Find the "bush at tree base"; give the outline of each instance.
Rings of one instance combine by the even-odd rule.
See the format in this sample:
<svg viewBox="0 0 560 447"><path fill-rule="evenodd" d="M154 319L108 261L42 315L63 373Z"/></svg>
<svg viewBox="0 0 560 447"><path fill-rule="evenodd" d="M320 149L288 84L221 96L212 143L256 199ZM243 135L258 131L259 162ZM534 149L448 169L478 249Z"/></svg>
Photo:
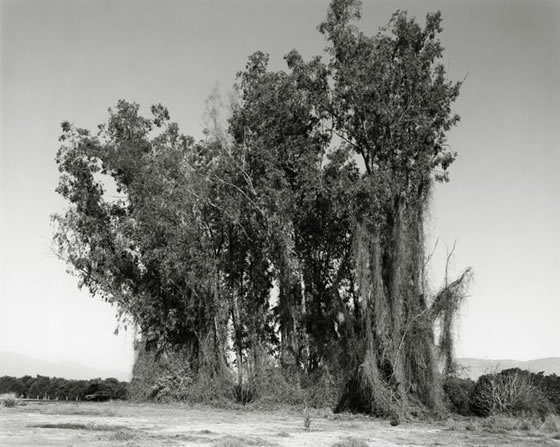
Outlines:
<svg viewBox="0 0 560 447"><path fill-rule="evenodd" d="M534 376L535 382L555 408L555 412L560 415L560 376L553 374L549 375L545 375L541 372Z"/></svg>
<svg viewBox="0 0 560 447"><path fill-rule="evenodd" d="M342 393L341 377L335 377L327 370L316 371L314 374L302 376L301 384L294 382L293 377L287 377L279 366L271 363L261 369L258 376L246 383L240 388L232 376L223 378L220 382L220 387L216 387L216 380L208 380L204 374L193 374L185 359L185 354L178 351L170 351L158 356L155 352L146 350L141 342L137 347L132 379L129 388L130 399L142 401L149 400L164 402L178 401L211 403L228 405L227 402L235 402L243 404L254 403L261 407L272 408L283 405L294 406L301 406L305 405L316 408L334 408Z"/></svg>
<svg viewBox="0 0 560 447"><path fill-rule="evenodd" d="M484 375L479 378L469 397L469 405L473 414L485 417L495 414L526 415L536 415L543 417L556 411L555 406L549 399L543 385L543 375L531 373L531 372L515 368L502 371L498 373Z"/></svg>
<svg viewBox="0 0 560 447"><path fill-rule="evenodd" d="M443 385L445 394L449 402L449 407L451 412L466 416L471 414L470 401L470 397L475 387L476 383L471 379L465 379L449 376L451 377L446 378Z"/></svg>

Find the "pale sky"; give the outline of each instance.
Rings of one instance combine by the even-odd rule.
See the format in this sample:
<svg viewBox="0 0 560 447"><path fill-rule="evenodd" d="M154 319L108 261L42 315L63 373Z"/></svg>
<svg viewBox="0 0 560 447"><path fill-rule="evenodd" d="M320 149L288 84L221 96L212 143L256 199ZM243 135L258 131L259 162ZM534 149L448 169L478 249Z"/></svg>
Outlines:
<svg viewBox="0 0 560 447"><path fill-rule="evenodd" d="M200 138L204 101L217 82L226 92L252 52L260 50L270 53L272 69L284 68L282 57L295 47L307 58L319 53L327 45L316 28L326 14L328 0L228 0L184 1L92 0L88 1L0 0L1 32L0 285L0 349L52 361L71 361L101 368L129 369L132 362L132 333L113 335L116 324L114 308L77 290L76 280L50 252L50 214L62 211L65 205L54 191L59 176L54 160L63 119L91 129L107 119L107 109L121 99L138 102L146 115L153 103L164 103L183 132ZM458 356L521 360L560 355L560 295L556 275L560 275L560 85L560 1L483 1L364 1L362 29L373 34L396 9L406 9L422 22L427 11L441 10L444 22L445 64L453 80L467 79L455 108L463 120L450 135L450 142L460 156L451 169L451 183L436 187L429 226L433 240L440 238L432 269L435 289L441 280L446 246L457 244L453 272L472 265L475 276L459 322Z"/></svg>

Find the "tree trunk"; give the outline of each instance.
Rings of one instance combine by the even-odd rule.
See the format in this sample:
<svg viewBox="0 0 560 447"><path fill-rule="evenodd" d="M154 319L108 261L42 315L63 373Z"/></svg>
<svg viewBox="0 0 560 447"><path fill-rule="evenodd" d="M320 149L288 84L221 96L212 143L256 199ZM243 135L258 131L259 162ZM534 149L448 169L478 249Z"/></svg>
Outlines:
<svg viewBox="0 0 560 447"><path fill-rule="evenodd" d="M232 294L232 318L234 330L234 341L236 358L237 368L237 382L240 392L242 391L243 387L243 369L242 346L242 329L240 319L240 313L237 292L234 290Z"/></svg>
<svg viewBox="0 0 560 447"><path fill-rule="evenodd" d="M400 397L404 397L405 393L405 385L406 379L404 367L405 357L405 352L403 349L403 329L402 325L404 318L404 302L407 284L403 284L404 274L407 271L406 264L409 260L405 251L406 238L404 224L404 218L405 208L399 203L397 203L392 231L392 255L388 258L391 260L391 264L387 270L391 272L390 285L391 318L392 326L393 357L391 361L393 370L393 378L395 387Z"/></svg>

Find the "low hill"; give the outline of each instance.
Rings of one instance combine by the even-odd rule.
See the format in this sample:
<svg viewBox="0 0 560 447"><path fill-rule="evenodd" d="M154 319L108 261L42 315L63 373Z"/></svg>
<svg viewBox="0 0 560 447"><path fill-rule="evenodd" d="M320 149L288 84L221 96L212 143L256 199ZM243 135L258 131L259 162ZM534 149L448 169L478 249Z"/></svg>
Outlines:
<svg viewBox="0 0 560 447"><path fill-rule="evenodd" d="M27 375L33 376L40 375L51 377L58 377L68 379L74 379L78 380L82 379L105 378L112 377L122 381L126 381L130 380L130 372L120 370L102 369L93 368L76 363L50 362L33 358L20 354L9 352L0 352L0 376L6 376L21 377Z"/></svg>
<svg viewBox="0 0 560 447"><path fill-rule="evenodd" d="M458 358L457 361L460 366L460 376L475 380L480 376L488 373L497 372L505 369L514 368L518 368L535 372L539 372L543 371L546 375L553 374L560 375L560 357L552 357L525 361L521 361L508 359L502 360L481 359L473 358Z"/></svg>

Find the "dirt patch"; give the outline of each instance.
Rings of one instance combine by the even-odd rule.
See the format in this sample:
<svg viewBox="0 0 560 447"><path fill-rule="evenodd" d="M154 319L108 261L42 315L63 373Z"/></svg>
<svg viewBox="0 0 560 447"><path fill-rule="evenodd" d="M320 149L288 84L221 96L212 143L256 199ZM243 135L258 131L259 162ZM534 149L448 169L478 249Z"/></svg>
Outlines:
<svg viewBox="0 0 560 447"><path fill-rule="evenodd" d="M82 430L103 431L122 430L127 428L123 426L99 425L92 424L70 423L45 423L47 424L42 424L31 426L33 428L44 428L61 429Z"/></svg>
<svg viewBox="0 0 560 447"><path fill-rule="evenodd" d="M85 403L30 403L25 407L0 408L0 445L8 447L37 446L104 446L117 447L190 446L229 447L252 446L296 446L319 447L348 446L388 447L401 446L528 446L560 446L557 432L538 433L519 430L491 433L481 424L459 419L453 422L403 423L393 428L389 421L349 415L334 415L329 412L312 412L310 430L305 430L303 416L296 411L260 411L249 409L225 410L208 407L173 404L143 404L116 402Z"/></svg>

